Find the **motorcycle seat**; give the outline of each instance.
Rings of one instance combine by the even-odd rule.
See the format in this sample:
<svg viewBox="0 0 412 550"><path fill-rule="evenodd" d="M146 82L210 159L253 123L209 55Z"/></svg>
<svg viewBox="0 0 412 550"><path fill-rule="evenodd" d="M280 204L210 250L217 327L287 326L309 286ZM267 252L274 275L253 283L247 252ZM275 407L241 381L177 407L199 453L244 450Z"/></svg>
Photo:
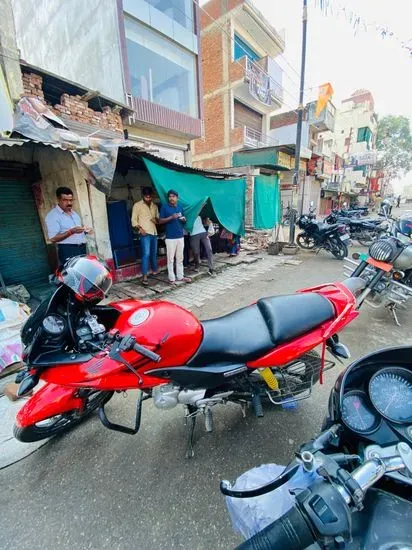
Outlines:
<svg viewBox="0 0 412 550"><path fill-rule="evenodd" d="M203 340L195 355L189 362L189 366L199 367L223 362L234 363L242 363L255 360L264 355L277 346L304 334L321 325L335 316L334 308L329 300L323 296L315 293L307 294L297 294L265 298L261 299L255 304L241 309L222 317L202 322L203 332Z"/></svg>

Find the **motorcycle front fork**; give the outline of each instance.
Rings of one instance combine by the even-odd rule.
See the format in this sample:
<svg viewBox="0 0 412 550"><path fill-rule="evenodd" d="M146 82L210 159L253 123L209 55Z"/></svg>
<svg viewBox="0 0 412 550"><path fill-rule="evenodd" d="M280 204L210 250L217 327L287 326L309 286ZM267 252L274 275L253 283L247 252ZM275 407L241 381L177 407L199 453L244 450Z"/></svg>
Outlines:
<svg viewBox="0 0 412 550"><path fill-rule="evenodd" d="M382 270L378 270L374 276L371 281L362 293L357 299L357 310L361 306L368 296L375 288L376 286L385 275L385 272ZM360 277L361 275L368 265L368 263L362 260L360 263L352 274L352 277Z"/></svg>

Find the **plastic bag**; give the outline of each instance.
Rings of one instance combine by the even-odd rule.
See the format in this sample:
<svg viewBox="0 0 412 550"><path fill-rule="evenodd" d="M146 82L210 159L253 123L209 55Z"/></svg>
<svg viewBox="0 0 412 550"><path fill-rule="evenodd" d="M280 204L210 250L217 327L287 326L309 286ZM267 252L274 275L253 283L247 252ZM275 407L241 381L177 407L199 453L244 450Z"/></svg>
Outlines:
<svg viewBox="0 0 412 550"><path fill-rule="evenodd" d="M30 314L25 310L26 306L22 306L18 303L9 299L1 298L0 301L0 372L9 365L21 360L22 346L20 335L20 330Z"/></svg>
<svg viewBox="0 0 412 550"><path fill-rule="evenodd" d="M320 477L315 473L306 473L301 466L294 476L287 482L277 489L265 495L251 498L238 498L226 497L226 502L234 531L240 534L246 539L251 537L287 512L295 504L295 498L289 491L296 489L304 489ZM255 488L268 483L278 477L283 471L285 467L277 464L265 464L243 473L236 481L233 488L239 490Z"/></svg>

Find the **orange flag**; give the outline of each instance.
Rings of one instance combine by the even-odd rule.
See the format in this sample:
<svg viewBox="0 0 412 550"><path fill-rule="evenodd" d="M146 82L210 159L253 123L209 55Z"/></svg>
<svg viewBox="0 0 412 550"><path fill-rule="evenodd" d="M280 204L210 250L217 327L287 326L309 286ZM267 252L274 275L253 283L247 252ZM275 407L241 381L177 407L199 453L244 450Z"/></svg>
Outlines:
<svg viewBox="0 0 412 550"><path fill-rule="evenodd" d="M315 118L318 118L327 105L328 102L331 98L334 92L332 85L329 83L319 86L319 94L316 109Z"/></svg>

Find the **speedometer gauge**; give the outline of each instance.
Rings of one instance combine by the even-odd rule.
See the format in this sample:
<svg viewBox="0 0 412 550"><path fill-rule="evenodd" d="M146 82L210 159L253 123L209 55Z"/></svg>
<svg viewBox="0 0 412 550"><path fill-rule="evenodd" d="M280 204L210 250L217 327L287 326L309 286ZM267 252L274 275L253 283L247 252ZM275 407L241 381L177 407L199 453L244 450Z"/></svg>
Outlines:
<svg viewBox="0 0 412 550"><path fill-rule="evenodd" d="M342 403L342 419L348 428L360 434L369 434L375 431L379 427L381 420L377 414L373 410L370 405L367 397L365 393L359 390L353 390L344 395Z"/></svg>
<svg viewBox="0 0 412 550"><path fill-rule="evenodd" d="M412 423L412 372L402 367L390 367L379 371L371 378L369 385L369 393L372 403L382 416L391 421L398 423Z"/></svg>

